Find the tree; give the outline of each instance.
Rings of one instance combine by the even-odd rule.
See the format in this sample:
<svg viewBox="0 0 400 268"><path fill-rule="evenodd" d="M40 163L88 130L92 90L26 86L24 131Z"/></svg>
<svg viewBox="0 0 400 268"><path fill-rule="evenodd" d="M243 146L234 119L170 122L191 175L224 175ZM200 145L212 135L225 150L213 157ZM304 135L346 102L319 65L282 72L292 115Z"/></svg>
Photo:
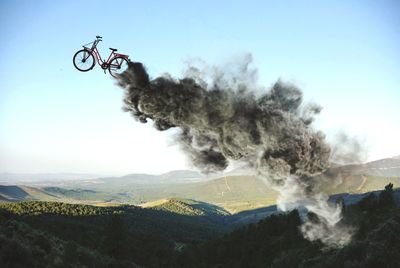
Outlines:
<svg viewBox="0 0 400 268"><path fill-rule="evenodd" d="M385 186L385 190L382 191L379 195L379 205L382 207L391 207L395 205L395 202L393 196L393 185L394 184L390 183L389 184Z"/></svg>

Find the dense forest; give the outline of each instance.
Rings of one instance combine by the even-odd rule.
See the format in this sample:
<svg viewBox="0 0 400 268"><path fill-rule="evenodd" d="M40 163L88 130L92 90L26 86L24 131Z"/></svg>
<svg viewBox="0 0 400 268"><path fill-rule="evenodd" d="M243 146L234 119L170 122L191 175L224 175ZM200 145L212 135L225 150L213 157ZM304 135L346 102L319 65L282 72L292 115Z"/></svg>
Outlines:
<svg viewBox="0 0 400 268"><path fill-rule="evenodd" d="M221 238L187 250L181 253L174 266L179 267L361 267L400 267L400 209L396 205L393 195L393 185L389 183L379 195L372 193L368 195L356 204L344 208L344 222L356 229L353 241L342 249L328 248L317 242L312 243L302 237L299 231L299 226L302 222L299 213L295 210L287 214L273 215L261 221L257 224L252 224L228 234ZM316 218L312 213L306 216Z"/></svg>
<svg viewBox="0 0 400 268"><path fill-rule="evenodd" d="M12 203L0 203L0 267L27 267L25 263L31 263L30 267L132 267L133 263L151 267L163 267L173 253L178 249L186 245L198 244L212 238L221 236L223 232L223 216L197 216L174 213L160 209L145 209L134 206L100 207L52 202L27 201ZM105 261L97 256L107 257Z"/></svg>
<svg viewBox="0 0 400 268"><path fill-rule="evenodd" d="M299 229L303 216L296 210L286 213L272 215L257 223L238 228L229 225L229 215L217 209L208 210L202 202L188 204L181 200L174 200L166 203L158 209L146 209L134 206L102 207L38 201L7 203L0 203L0 267L400 267L400 210L393 197L393 185L389 184L379 194L371 193L355 204L344 206L344 215L343 222L356 228L354 238L350 244L341 249L327 248L319 242L310 242L301 236ZM315 218L310 212L306 217Z"/></svg>

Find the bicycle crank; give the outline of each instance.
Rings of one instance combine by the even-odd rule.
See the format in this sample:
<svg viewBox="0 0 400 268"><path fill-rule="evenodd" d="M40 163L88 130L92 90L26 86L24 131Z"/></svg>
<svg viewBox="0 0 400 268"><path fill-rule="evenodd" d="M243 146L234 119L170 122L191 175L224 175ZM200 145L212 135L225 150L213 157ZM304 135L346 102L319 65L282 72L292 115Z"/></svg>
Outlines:
<svg viewBox="0 0 400 268"><path fill-rule="evenodd" d="M102 62L101 67L103 70L106 75L106 69L108 68L108 64L107 63L103 63Z"/></svg>

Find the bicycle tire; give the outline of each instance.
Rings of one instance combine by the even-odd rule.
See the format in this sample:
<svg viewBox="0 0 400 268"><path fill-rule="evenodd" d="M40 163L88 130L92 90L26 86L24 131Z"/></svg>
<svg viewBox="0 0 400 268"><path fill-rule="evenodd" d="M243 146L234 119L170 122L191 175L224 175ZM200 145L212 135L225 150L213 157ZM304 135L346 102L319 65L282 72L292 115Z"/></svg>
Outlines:
<svg viewBox="0 0 400 268"><path fill-rule="evenodd" d="M126 58L117 56L111 60L108 68L109 70L110 75L114 77L114 78L118 78L118 74L119 75L128 69L129 65L129 61Z"/></svg>
<svg viewBox="0 0 400 268"><path fill-rule="evenodd" d="M73 63L76 69L82 72L86 72L94 68L96 62L92 52L86 49L82 49L78 51L77 51L74 56L73 59ZM89 55L88 57L86 54L87 52Z"/></svg>

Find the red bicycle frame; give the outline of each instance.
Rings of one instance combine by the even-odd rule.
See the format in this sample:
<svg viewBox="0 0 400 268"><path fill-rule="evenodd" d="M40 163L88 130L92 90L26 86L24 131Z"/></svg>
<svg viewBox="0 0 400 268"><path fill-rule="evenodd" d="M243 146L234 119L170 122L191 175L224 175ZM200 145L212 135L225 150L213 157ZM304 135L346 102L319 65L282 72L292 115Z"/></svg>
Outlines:
<svg viewBox="0 0 400 268"><path fill-rule="evenodd" d="M91 51L95 56L99 65L103 65L105 63L109 63L110 61L110 60L114 54L113 50L106 61L102 61L104 60L102 59L100 54L96 46Z"/></svg>
<svg viewBox="0 0 400 268"><path fill-rule="evenodd" d="M102 58L97 48L97 44L102 40L100 39L98 39L94 41L92 46L93 47L89 48L85 46L89 44L87 44L83 46L84 48L88 50L94 55L97 60L98 64L104 69L108 68L108 64L109 65L111 60L116 57L122 57L128 59L129 57L128 55L116 53L113 51L112 50L107 60L105 62Z"/></svg>

